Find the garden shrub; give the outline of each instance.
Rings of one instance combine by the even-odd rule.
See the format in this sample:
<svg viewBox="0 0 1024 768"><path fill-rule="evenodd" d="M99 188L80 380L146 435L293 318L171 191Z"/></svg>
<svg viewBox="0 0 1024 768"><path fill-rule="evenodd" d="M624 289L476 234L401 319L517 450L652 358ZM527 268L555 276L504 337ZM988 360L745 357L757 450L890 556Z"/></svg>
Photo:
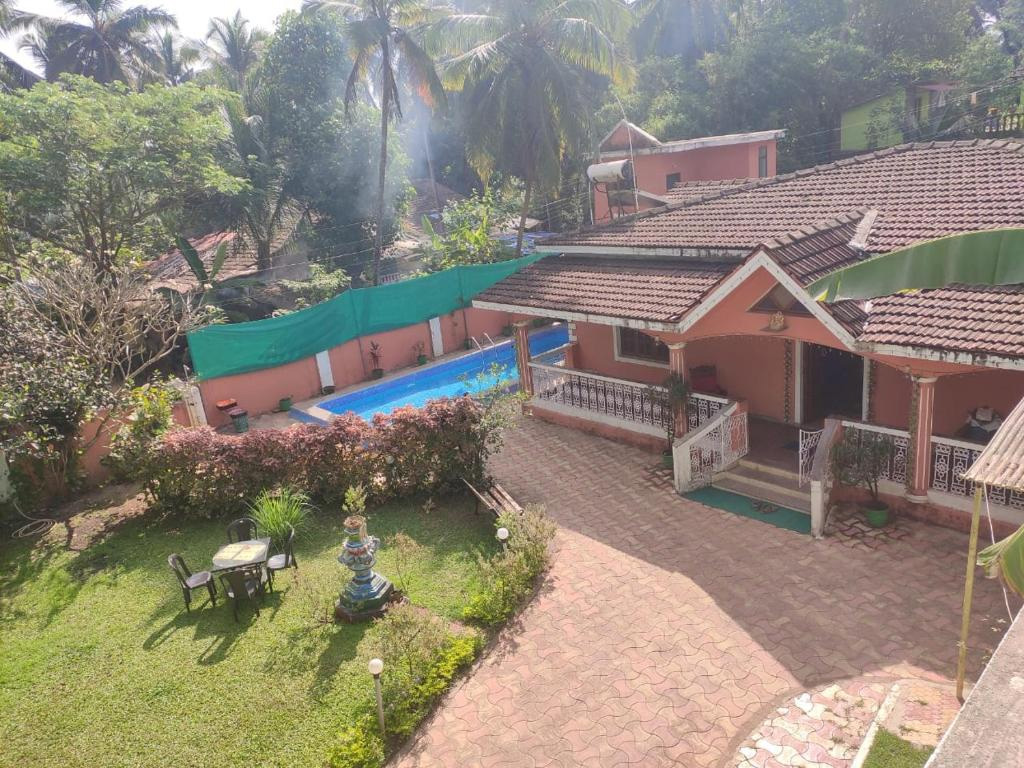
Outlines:
<svg viewBox="0 0 1024 768"><path fill-rule="evenodd" d="M473 482L481 482L487 457L497 446L497 432L504 424L488 417L487 408L468 397L433 401L421 408L400 408L388 416L377 415L371 425L351 413L339 417L326 426L298 425L285 430L260 430L238 435L219 434L208 428L169 431L148 453L135 472L159 509L203 518L245 511L248 503L264 490L289 486L327 504L340 504L345 488L363 486L372 502L379 503L416 493L436 493L458 489L463 477Z"/></svg>
<svg viewBox="0 0 1024 768"><path fill-rule="evenodd" d="M109 452L104 461L110 468L115 479L121 481L129 479L137 475L148 454L157 440L171 428L173 404L181 397L179 393L163 382L156 381L133 389L128 395L128 415L111 440Z"/></svg>
<svg viewBox="0 0 1024 768"><path fill-rule="evenodd" d="M384 617L376 622L371 646L374 655L385 661L382 679L388 733L400 737L409 736L450 684L457 673L471 663L482 646L482 639L476 631L455 633L444 620L423 609L407 603L393 606Z"/></svg>
<svg viewBox="0 0 1024 768"><path fill-rule="evenodd" d="M471 598L463 613L465 618L487 625L495 625L509 618L532 589L535 579L546 568L549 558L548 548L556 529L540 507L528 507L520 514L504 512L497 520L497 526L508 528L510 536L504 548L489 559L480 557L481 587Z"/></svg>
<svg viewBox="0 0 1024 768"><path fill-rule="evenodd" d="M353 725L343 728L329 754L327 763L330 768L379 768L384 765L385 759L384 743L378 732L378 727L372 716L365 716Z"/></svg>
<svg viewBox="0 0 1024 768"><path fill-rule="evenodd" d="M251 506L250 511L259 528L272 539L273 544L281 552L291 530L299 531L308 513L309 500L306 494L287 486L273 491L267 490L262 491Z"/></svg>

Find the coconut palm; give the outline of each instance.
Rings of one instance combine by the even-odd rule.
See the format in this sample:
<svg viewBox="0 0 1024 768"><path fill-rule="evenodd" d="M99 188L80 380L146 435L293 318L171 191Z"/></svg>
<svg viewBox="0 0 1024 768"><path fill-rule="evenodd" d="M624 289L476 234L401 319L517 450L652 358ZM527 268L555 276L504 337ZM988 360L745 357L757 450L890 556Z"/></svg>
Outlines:
<svg viewBox="0 0 1024 768"><path fill-rule="evenodd" d="M0 91L10 90L16 88L29 88L39 80L38 76L5 54L0 53ZM0 0L0 37L4 36L13 25L14 19L19 15L11 0Z"/></svg>
<svg viewBox="0 0 1024 768"><path fill-rule="evenodd" d="M637 19L637 24L634 37L638 52L645 55L653 53L665 56L680 55L685 59L692 62L723 44L726 40L729 21L724 5L717 0L635 0L630 7Z"/></svg>
<svg viewBox="0 0 1024 768"><path fill-rule="evenodd" d="M161 9L138 5L125 8L121 0L56 0L58 5L67 10L71 18L54 18L37 14L19 13L12 22L14 28L35 30L36 38L28 47L40 58L47 80L53 80L62 73L68 72L88 76L104 83L120 81L136 84L140 77L151 70L155 58L148 34L156 26L176 26L175 17Z"/></svg>
<svg viewBox="0 0 1024 768"><path fill-rule="evenodd" d="M432 60L417 39L425 24L437 16L438 11L418 0L306 0L305 8L311 11L334 8L344 16L353 48L353 66L347 81L344 100L347 111L358 98L360 86L367 86L375 95L381 111L381 133L377 206L377 221L372 271L374 285L379 282L384 230L385 190L389 125L392 119L402 119L402 108L399 81L404 78L429 108L440 107L445 104L445 94Z"/></svg>
<svg viewBox="0 0 1024 768"><path fill-rule="evenodd" d="M618 0L493 0L484 4L480 13L451 15L433 24L429 40L441 50L454 54L440 65L443 84L451 89L462 89L467 110L466 125L471 164L485 178L497 168L521 178L526 183L517 236L516 255L521 254L526 217L534 191L557 189L562 162L567 150L590 145L589 115L595 105L586 102L585 78L598 74L625 85L633 72L616 41L623 40L633 20L626 6Z"/></svg>
<svg viewBox="0 0 1024 768"><path fill-rule="evenodd" d="M227 85L240 94L245 91L248 78L258 64L261 50L267 38L266 32L251 25L249 20L242 16L241 11L237 11L232 18L219 17L211 19L206 38L207 55L216 70L221 74Z"/></svg>
<svg viewBox="0 0 1024 768"><path fill-rule="evenodd" d="M192 80L195 75L195 67L200 59L200 51L199 47L184 39L170 29L152 34L152 45L157 57L157 69L154 75L154 80L171 85L178 85Z"/></svg>

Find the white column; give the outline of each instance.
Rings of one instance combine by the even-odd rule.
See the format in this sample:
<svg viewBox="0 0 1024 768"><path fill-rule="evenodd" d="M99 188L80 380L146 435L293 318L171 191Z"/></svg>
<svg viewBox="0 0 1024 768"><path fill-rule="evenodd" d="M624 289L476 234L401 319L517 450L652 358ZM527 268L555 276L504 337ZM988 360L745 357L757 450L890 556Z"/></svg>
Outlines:
<svg viewBox="0 0 1024 768"><path fill-rule="evenodd" d="M315 358L322 389L334 386L334 380L329 355L327 351L322 351L316 354Z"/></svg>
<svg viewBox="0 0 1024 768"><path fill-rule="evenodd" d="M190 385L184 389L182 394L183 398L189 418L191 426L206 426L208 422L202 397L201 390L196 385Z"/></svg>
<svg viewBox="0 0 1024 768"><path fill-rule="evenodd" d="M444 349L442 331L439 317L434 317L429 319L429 326L433 356L437 358L444 355Z"/></svg>

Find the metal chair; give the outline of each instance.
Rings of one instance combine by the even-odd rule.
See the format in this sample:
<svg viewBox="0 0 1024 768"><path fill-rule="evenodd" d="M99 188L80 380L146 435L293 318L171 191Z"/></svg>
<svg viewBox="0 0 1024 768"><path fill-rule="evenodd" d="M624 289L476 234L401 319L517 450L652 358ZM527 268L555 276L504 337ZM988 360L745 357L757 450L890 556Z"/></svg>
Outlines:
<svg viewBox="0 0 1024 768"><path fill-rule="evenodd" d="M227 528L227 535L229 543L233 543L255 539L257 535L257 528L256 521L250 517L243 517L232 522Z"/></svg>
<svg viewBox="0 0 1024 768"><path fill-rule="evenodd" d="M298 567L293 551L295 532L293 527L289 525L289 532L286 538L282 553L273 556L268 559L266 566L269 587L273 592L273 577L275 572L284 570L290 567L297 569Z"/></svg>
<svg viewBox="0 0 1024 768"><path fill-rule="evenodd" d="M243 569L228 570L220 574L223 589L227 595L233 602L233 613L235 621L238 622L238 610L241 599L245 599L253 605L257 618L260 614L258 598L262 598L263 592L263 585L260 571L247 568Z"/></svg>
<svg viewBox="0 0 1024 768"><path fill-rule="evenodd" d="M212 605L216 605L216 588L212 574L208 571L192 573L180 555L176 553L168 556L168 564L177 577L183 594L186 610L190 612L191 594L192 590L204 587L208 590Z"/></svg>

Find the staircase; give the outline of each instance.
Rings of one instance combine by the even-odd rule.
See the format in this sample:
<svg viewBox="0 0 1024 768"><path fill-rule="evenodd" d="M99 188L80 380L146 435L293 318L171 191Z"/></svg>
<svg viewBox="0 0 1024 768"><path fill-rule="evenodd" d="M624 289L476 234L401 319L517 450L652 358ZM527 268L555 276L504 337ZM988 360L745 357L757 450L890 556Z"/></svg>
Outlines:
<svg viewBox="0 0 1024 768"><path fill-rule="evenodd" d="M770 502L774 504L810 514L811 510L811 498L809 488L800 488L797 472L758 462L746 456L729 468L713 475L712 486L751 498Z"/></svg>

